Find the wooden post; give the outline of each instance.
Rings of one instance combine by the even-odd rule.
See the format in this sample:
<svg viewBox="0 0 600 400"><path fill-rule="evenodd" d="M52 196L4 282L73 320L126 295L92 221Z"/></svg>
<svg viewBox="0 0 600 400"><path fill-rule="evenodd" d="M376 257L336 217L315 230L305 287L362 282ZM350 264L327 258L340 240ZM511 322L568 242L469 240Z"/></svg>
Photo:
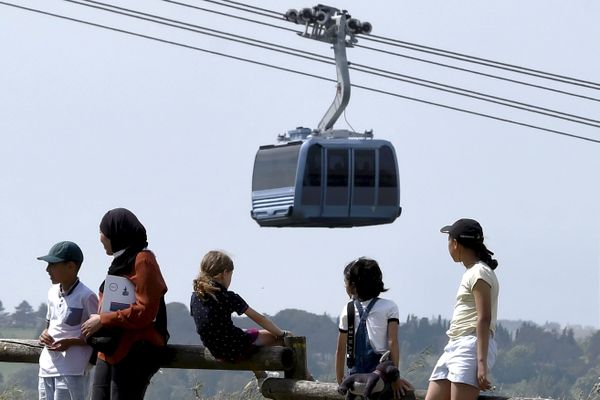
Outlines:
<svg viewBox="0 0 600 400"><path fill-rule="evenodd" d="M167 356L161 367L170 368L234 370L284 370L286 378L268 378L263 381L260 388L261 392L264 397L276 400L345 400L337 391L338 384L306 381L308 375L305 337L290 337L284 339L286 347L277 346L261 348L258 353L246 361L238 363L228 363L217 360L202 346L174 345L167 345ZM35 340L13 339L0 339L0 362L16 362L37 364L43 347ZM483 393L478 400L549 400L551 399L511 398L494 394ZM402 400L422 400L425 396L425 390L417 390L408 394Z"/></svg>
<svg viewBox="0 0 600 400"><path fill-rule="evenodd" d="M9 339L0 339L0 361L6 362L29 363L39 363L39 357L43 347L37 340Z"/></svg>
<svg viewBox="0 0 600 400"><path fill-rule="evenodd" d="M292 350L293 363L291 368L285 371L285 378L304 380L309 376L307 364L306 337L296 336L292 337L284 337L284 345Z"/></svg>
<svg viewBox="0 0 600 400"><path fill-rule="evenodd" d="M344 400L345 397L337 392L338 385L334 383L314 382L312 381L289 379L267 378L261 386L261 392L264 397L276 400ZM425 391L408 392L401 400L423 400L425 396ZM361 384L357 386L365 386Z"/></svg>
<svg viewBox="0 0 600 400"><path fill-rule="evenodd" d="M243 370L247 371L266 370L284 371L293 367L293 354L292 350L281 346L263 347L249 359L234 363L217 360L211 355L209 351L202 346L178 345L168 345L166 357L162 367L172 368L195 369L230 370Z"/></svg>
<svg viewBox="0 0 600 400"><path fill-rule="evenodd" d="M303 380L272 378L268 378L261 384L261 392L264 397L275 400L344 400L345 397L337 392L338 385L333 383L315 382ZM426 394L426 390L414 390L406 393L401 400L423 400ZM479 400L534 400L532 399L510 398L493 394L487 394L483 393L479 396ZM358 384L358 386L364 386L364 384ZM545 399L535 399L539 400Z"/></svg>

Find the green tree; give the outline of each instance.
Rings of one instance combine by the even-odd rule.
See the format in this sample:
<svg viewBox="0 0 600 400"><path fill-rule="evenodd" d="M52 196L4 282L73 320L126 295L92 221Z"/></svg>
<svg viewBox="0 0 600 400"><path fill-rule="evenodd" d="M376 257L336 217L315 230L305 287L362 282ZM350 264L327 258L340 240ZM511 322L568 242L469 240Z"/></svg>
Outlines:
<svg viewBox="0 0 600 400"><path fill-rule="evenodd" d="M496 363L493 369L493 374L496 379L503 383L510 384L529 379L537 373L533 367L535 350L527 345L520 344L513 347L507 351L499 352Z"/></svg>
<svg viewBox="0 0 600 400"><path fill-rule="evenodd" d="M46 328L46 321L48 308L46 303L41 303L35 313L36 323L36 331L41 331Z"/></svg>
<svg viewBox="0 0 600 400"><path fill-rule="evenodd" d="M11 388L14 392L22 394L22 399L34 399L38 397L38 365L27 365L17 370L9 378L5 379L10 382Z"/></svg>
<svg viewBox="0 0 600 400"><path fill-rule="evenodd" d="M600 363L600 331L598 331L592 335L585 341L583 345L585 352L585 356L589 363Z"/></svg>
<svg viewBox="0 0 600 400"><path fill-rule="evenodd" d="M11 317L13 325L20 328L33 328L37 326L37 318L35 313L32 307L28 302L24 300L16 307L14 312Z"/></svg>
<svg viewBox="0 0 600 400"><path fill-rule="evenodd" d="M512 338L510 332L505 328L501 325L497 325L495 333L494 338L496 341L499 349L509 349L512 345Z"/></svg>
<svg viewBox="0 0 600 400"><path fill-rule="evenodd" d="M0 327L7 326L10 324L9 313L5 311L2 301L0 301Z"/></svg>
<svg viewBox="0 0 600 400"><path fill-rule="evenodd" d="M586 374L578 378L573 385L570 390L571 398L576 399L587 399L589 394L593 393L595 390L600 389L597 385L600 383L599 376L600 378L600 364L588 370ZM600 390L595 394L600 397Z"/></svg>
<svg viewBox="0 0 600 400"><path fill-rule="evenodd" d="M169 342L172 343L191 345L197 345L202 343L196 331L196 327L188 309L183 303L173 302L166 305L168 318L168 329L170 334L170 338Z"/></svg>

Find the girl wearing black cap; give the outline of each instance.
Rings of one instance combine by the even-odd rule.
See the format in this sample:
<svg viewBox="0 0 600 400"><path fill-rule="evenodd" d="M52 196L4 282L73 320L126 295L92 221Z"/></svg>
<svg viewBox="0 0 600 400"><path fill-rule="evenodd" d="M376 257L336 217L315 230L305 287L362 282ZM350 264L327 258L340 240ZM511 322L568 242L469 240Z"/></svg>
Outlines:
<svg viewBox="0 0 600 400"><path fill-rule="evenodd" d="M99 314L92 315L82 326L82 332L89 339L100 335L115 345L99 349L92 390L92 400L142 400L151 377L156 373L160 365L160 357L168 339L168 333L166 327L166 310L164 298L167 288L153 253L147 249L148 245L145 228L131 211L123 208L117 208L107 212L102 219L100 225L100 239L108 255L114 256L107 273L127 278L135 287L135 302L128 307L114 311L104 310ZM104 283L100 287L100 302L103 303Z"/></svg>
<svg viewBox="0 0 600 400"><path fill-rule="evenodd" d="M494 271L498 264L484 243L483 231L480 224L472 219L460 219L453 224L442 228L440 232L448 234L448 247L451 258L456 262L461 262L466 268L459 287L452 319L447 333L449 340L431 375L425 400L445 400L450 399L473 400L477 398L480 390L487 390L491 388L488 373L494 363L496 354L496 344L493 337L496 326L499 285Z"/></svg>

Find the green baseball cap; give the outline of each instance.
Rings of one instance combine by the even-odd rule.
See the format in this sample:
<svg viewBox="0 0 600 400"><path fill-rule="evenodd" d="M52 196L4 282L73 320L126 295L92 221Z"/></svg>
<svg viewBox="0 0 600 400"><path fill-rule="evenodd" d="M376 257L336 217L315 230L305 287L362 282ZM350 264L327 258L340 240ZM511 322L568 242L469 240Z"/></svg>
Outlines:
<svg viewBox="0 0 600 400"><path fill-rule="evenodd" d="M63 241L59 242L52 246L47 255L38 257L36 258L39 260L45 261L49 263L55 263L68 261L72 261L82 263L84 258L83 254L79 246L73 242L69 241Z"/></svg>

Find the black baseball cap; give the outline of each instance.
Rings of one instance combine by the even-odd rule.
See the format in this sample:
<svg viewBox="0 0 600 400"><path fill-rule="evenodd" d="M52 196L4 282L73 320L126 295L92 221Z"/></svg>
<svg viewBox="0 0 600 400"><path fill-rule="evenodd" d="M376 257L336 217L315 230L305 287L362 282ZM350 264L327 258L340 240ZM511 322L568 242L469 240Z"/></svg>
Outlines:
<svg viewBox="0 0 600 400"><path fill-rule="evenodd" d="M83 254L79 246L73 242L69 241L63 241L59 242L52 246L47 255L38 257L36 258L39 260L45 261L49 263L54 263L70 261L81 263L84 259Z"/></svg>
<svg viewBox="0 0 600 400"><path fill-rule="evenodd" d="M481 225L476 220L467 218L463 218L458 220L451 225L444 226L439 230L443 233L447 233L452 237L458 239L462 239L476 241L483 241L483 231Z"/></svg>

